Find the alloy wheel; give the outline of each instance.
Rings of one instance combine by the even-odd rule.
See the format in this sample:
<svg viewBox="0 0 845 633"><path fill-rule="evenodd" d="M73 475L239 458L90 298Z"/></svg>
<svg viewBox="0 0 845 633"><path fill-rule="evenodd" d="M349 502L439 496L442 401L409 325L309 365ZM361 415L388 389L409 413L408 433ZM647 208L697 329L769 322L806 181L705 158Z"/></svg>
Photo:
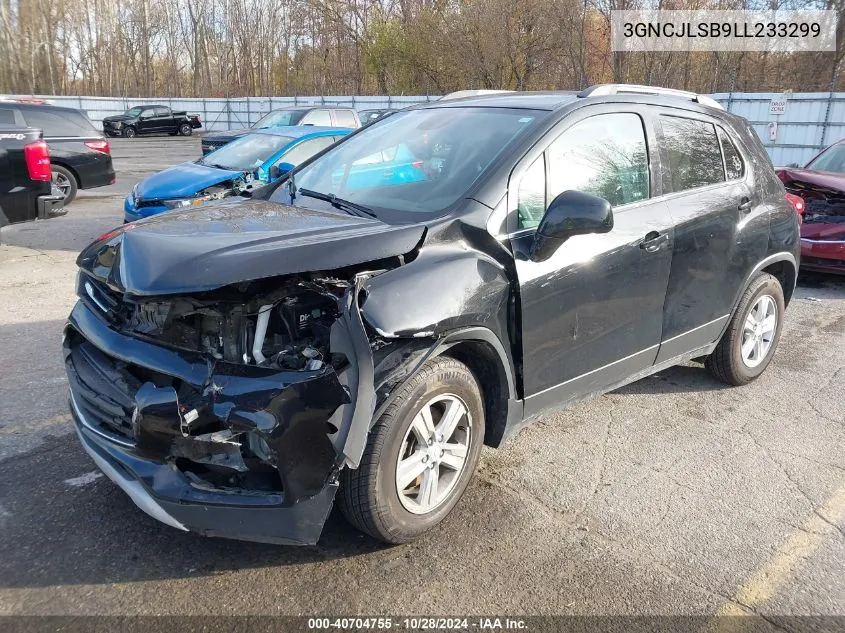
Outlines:
<svg viewBox="0 0 845 633"><path fill-rule="evenodd" d="M468 408L461 398L451 394L441 394L428 401L416 414L401 443L395 476L397 493L402 506L412 514L428 514L448 500L466 465L472 429L472 420Z"/></svg>
<svg viewBox="0 0 845 633"><path fill-rule="evenodd" d="M759 365L766 357L770 351L777 328L777 307L773 298L768 295L763 295L758 298L747 315L743 328L741 347L741 354L743 362L748 368L753 368Z"/></svg>
<svg viewBox="0 0 845 633"><path fill-rule="evenodd" d="M52 171L52 186L51 191L60 195L64 198L66 198L70 192L72 187L68 177L58 171Z"/></svg>

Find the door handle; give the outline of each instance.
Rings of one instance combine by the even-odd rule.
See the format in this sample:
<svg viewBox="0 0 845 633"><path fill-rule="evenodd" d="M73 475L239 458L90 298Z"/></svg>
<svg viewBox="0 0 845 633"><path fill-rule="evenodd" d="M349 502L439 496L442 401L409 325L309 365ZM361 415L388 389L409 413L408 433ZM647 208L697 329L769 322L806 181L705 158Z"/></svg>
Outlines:
<svg viewBox="0 0 845 633"><path fill-rule="evenodd" d="M741 212L746 213L750 212L752 208L752 204L750 199L744 196L739 203L738 208Z"/></svg>
<svg viewBox="0 0 845 633"><path fill-rule="evenodd" d="M646 234L638 246L648 252L654 252L660 249L660 248L664 242L668 241L668 234L655 231L651 231Z"/></svg>

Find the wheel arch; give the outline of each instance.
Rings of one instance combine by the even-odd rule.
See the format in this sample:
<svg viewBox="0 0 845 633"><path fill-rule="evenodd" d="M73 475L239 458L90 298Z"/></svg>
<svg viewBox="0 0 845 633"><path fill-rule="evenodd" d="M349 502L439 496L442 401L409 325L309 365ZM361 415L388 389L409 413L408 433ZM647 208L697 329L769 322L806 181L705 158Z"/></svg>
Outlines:
<svg viewBox="0 0 845 633"><path fill-rule="evenodd" d="M69 171L74 178L78 189L82 188L81 184L81 180L79 175L77 171L72 166L65 162L61 159L56 159L51 156L51 166L59 166Z"/></svg>
<svg viewBox="0 0 845 633"><path fill-rule="evenodd" d="M484 444L497 448L522 416L521 401L517 400L513 368L504 347L492 331L484 327L470 327L446 333L432 344L424 347L419 340L407 342L407 349L415 349L415 353L407 354L404 361L384 372L377 365L376 370L379 395L377 408L373 416L373 423L381 416L403 384L413 376L427 361L440 356L448 356L465 364L476 378L481 392L485 416L485 433ZM390 386L383 391L385 385Z"/></svg>
<svg viewBox="0 0 845 633"><path fill-rule="evenodd" d="M797 268L794 259L779 259L760 268L757 272L764 272L772 275L777 278L781 285L783 292L785 306L788 306L797 284Z"/></svg>

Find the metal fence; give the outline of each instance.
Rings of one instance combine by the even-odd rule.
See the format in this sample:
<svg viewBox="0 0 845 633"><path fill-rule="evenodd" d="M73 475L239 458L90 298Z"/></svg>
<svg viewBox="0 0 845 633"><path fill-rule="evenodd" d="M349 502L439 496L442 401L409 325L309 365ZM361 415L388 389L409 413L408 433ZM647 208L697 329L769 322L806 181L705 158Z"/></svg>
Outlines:
<svg viewBox="0 0 845 633"><path fill-rule="evenodd" d="M86 111L95 126L102 130L102 118L119 114L134 106L149 104L160 104L169 106L173 110L183 110L200 115L203 126L202 131L207 132L247 127L272 110L292 106L308 106L319 105L343 107L351 107L358 111L370 109L402 108L436 99L436 96L323 96L222 98L117 98L74 96L39 96L54 105L77 108Z"/></svg>
<svg viewBox="0 0 845 633"><path fill-rule="evenodd" d="M788 96L786 112L781 115L769 115L769 106L771 99L780 95L773 93L743 93L735 92L711 95L729 111L744 117L752 123L775 165L803 164L821 149L845 136L845 93L795 93ZM321 105L351 107L357 110L392 108L400 108L437 99L438 96L310 96L288 97L210 98L115 98L76 96L42 96L53 104L85 110L99 128L104 117L120 113L133 106L151 103L165 104L176 110L184 110L201 115L204 132L215 131L248 126L273 109L291 106ZM772 141L769 127L772 122L777 122L777 137Z"/></svg>
<svg viewBox="0 0 845 633"><path fill-rule="evenodd" d="M769 114L770 101L782 95L775 93L724 93L711 95L727 110L750 120L775 165L782 166L794 163L803 165L820 150L845 136L845 92L824 92L820 93L795 93L786 96L786 111L780 115ZM772 140L770 126L776 122L776 137Z"/></svg>

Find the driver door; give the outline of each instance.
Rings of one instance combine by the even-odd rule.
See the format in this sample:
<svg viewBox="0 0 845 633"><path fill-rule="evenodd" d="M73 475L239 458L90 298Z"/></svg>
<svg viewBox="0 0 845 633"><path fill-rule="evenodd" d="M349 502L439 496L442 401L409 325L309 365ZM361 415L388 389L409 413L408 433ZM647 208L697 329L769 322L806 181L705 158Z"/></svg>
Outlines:
<svg viewBox="0 0 845 633"><path fill-rule="evenodd" d="M653 365L661 340L663 312L672 255L673 229L671 217L662 201L652 199L656 166L648 149L656 146L647 114L639 111L619 112L596 106L570 116L548 136L548 142L516 168L509 189L509 205L517 224L511 238L520 290L521 335L526 416L602 391ZM609 233L572 236L547 260L533 263L529 256L537 225L552 199L565 190L579 190L606 198L613 207L614 227Z"/></svg>

